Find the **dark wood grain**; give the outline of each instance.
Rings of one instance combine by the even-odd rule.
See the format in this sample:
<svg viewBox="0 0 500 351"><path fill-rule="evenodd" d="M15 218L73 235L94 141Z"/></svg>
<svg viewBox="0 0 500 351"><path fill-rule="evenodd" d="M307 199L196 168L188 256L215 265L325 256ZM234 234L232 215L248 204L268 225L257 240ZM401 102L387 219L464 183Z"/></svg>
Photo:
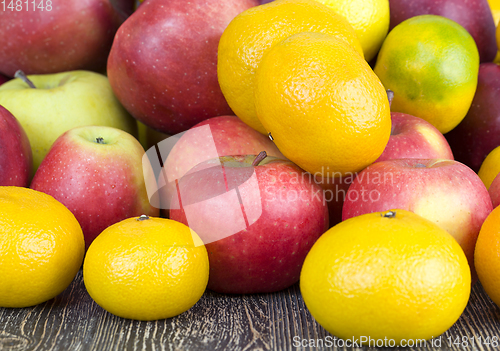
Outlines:
<svg viewBox="0 0 500 351"><path fill-rule="evenodd" d="M43 304L29 308L18 309L0 308L0 350L16 351L35 350L52 351L93 350L97 351L112 350L190 350L197 351L229 350L234 351L257 350L352 350L357 348L325 346L309 347L310 340L316 345L333 341L333 337L316 322L309 313L301 297L298 285L277 293L249 295L223 295L207 291L199 302L188 311L174 318L148 322L127 320L108 313L94 303L84 288L81 270L71 285L59 296ZM406 350L410 351L439 350L500 350L500 311L486 295L480 284L475 284L469 303L461 318L445 333L434 341L441 340L440 348L428 341L426 346L403 348L364 347L359 350ZM296 347L299 341L307 340L305 347ZM485 344L485 338L489 338L489 345ZM494 346L492 340L499 341ZM476 342L480 336L482 342Z"/></svg>

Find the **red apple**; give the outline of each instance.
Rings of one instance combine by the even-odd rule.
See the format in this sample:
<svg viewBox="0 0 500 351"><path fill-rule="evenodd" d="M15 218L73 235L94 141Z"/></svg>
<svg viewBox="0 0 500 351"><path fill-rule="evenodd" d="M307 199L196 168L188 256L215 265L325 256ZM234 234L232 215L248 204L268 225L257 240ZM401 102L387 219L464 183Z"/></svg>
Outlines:
<svg viewBox="0 0 500 351"><path fill-rule="evenodd" d="M493 63L484 63L479 66L478 83L477 88L470 108L464 119L452 130L445 135L454 154L456 160L462 162L477 172L488 153L496 147L500 145L500 65Z"/></svg>
<svg viewBox="0 0 500 351"><path fill-rule="evenodd" d="M159 131L172 135L179 133L208 118L232 113L220 89L217 78L217 53L220 36L231 20L242 11L259 4L257 0L169 0L148 0L140 6L141 11L135 11L123 24L117 32L108 60L108 76L116 96L131 114L145 124Z"/></svg>
<svg viewBox="0 0 500 351"><path fill-rule="evenodd" d="M6 109L0 105L0 186L13 186L28 187L31 179L32 161L32 153L28 137L21 125L13 115Z"/></svg>
<svg viewBox="0 0 500 351"><path fill-rule="evenodd" d="M180 178L196 165L204 161L222 156L233 155L248 155L257 154L262 151L266 151L267 155L281 158L285 158L270 139L250 127L236 116L218 116L202 121L187 131L163 143L158 144L161 155L168 156L164 162L162 173L168 179L168 183L163 187L162 204L162 209L169 209L168 200L175 191L175 180Z"/></svg>
<svg viewBox="0 0 500 351"><path fill-rule="evenodd" d="M0 72L10 77L18 70L22 70L26 74L44 74L83 69L104 72L106 68L107 57L112 44L115 33L123 20L118 14L108 0L51 1L47 0L39 1L14 1L14 7L18 6L22 7L22 11L0 8ZM5 1L6 5L13 2ZM32 8L36 3L37 9Z"/></svg>
<svg viewBox="0 0 500 351"><path fill-rule="evenodd" d="M392 111L391 116L392 126L391 135L388 143L382 154L375 162L393 159L411 158L428 159L454 159L452 151L444 135L435 127L424 119L407 114Z"/></svg>
<svg viewBox="0 0 500 351"><path fill-rule="evenodd" d="M488 191L477 174L467 166L457 161L452 160L412 159L399 159L376 162L359 173L349 188L343 207L343 220L362 214L400 208L414 212L434 222L450 233L462 247L469 261L473 276L476 277L473 262L474 248L481 225L493 207Z"/></svg>
<svg viewBox="0 0 500 351"><path fill-rule="evenodd" d="M143 159L144 150L135 137L119 129L102 126L85 126L71 129L63 134L56 140L36 172L30 187L34 189L51 195L66 206L75 216L81 225L85 238L86 248L108 226L127 218L143 215L158 216L160 211L150 204L146 189L145 182L155 181L152 168L145 165L143 170Z"/></svg>
<svg viewBox="0 0 500 351"><path fill-rule="evenodd" d="M495 208L500 205L500 174L495 177L490 186L488 189L492 202L494 208Z"/></svg>
<svg viewBox="0 0 500 351"><path fill-rule="evenodd" d="M413 16L428 14L439 15L453 20L464 27L471 35L474 39L478 48L481 62L491 62L495 58L497 51L497 46L495 36L495 24L488 0L389 0L390 10L390 30L403 21Z"/></svg>
<svg viewBox="0 0 500 351"><path fill-rule="evenodd" d="M291 162L273 157L262 158L262 153L257 156L226 156L206 161L191 169L178 183L178 196L173 197L174 207L178 207L180 197L180 209L171 209L171 218L187 225L198 234L206 245L210 262L210 272L208 288L221 293L233 293L240 294L274 292L290 286L298 281L302 264L306 255L316 240L328 227L328 210L323 198L322 189L310 179L310 175Z"/></svg>

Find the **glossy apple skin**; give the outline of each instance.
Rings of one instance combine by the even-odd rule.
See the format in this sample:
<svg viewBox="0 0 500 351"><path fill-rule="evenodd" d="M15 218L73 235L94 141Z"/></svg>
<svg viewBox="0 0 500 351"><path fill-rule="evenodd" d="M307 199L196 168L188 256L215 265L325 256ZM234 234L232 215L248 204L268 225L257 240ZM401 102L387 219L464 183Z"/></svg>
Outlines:
<svg viewBox="0 0 500 351"><path fill-rule="evenodd" d="M52 11L0 11L0 72L12 78L19 68L26 74L56 73L73 70L83 69L104 72L106 68L107 59L116 31L123 20L117 13L108 0L80 0L76 1L52 1ZM27 7L24 1L22 6Z"/></svg>
<svg viewBox="0 0 500 351"><path fill-rule="evenodd" d="M493 206L493 208L495 208L500 205L500 174L495 177L495 178L488 189L492 202Z"/></svg>
<svg viewBox="0 0 500 351"><path fill-rule="evenodd" d="M491 10L487 0L421 0L417 1L413 0L389 0L390 8L390 30L403 21L413 16L428 14L439 15L451 19L463 26L471 35L474 39L478 48L481 62L492 62L496 55L497 49L495 34L496 29Z"/></svg>
<svg viewBox="0 0 500 351"><path fill-rule="evenodd" d="M233 114L220 89L217 77L217 53L220 36L231 20L241 12L258 4L257 0L190 0L148 0L140 6L141 11L135 11L118 30L108 60L108 76L116 96L130 113L139 120L152 128L170 135L179 133L210 117Z"/></svg>
<svg viewBox="0 0 500 351"><path fill-rule="evenodd" d="M391 135L388 143L382 154L375 162L393 159L413 158L422 159L448 159L453 160L454 158L452 151L446 139L442 133L430 123L418 117L407 114L392 111L391 116L392 126Z"/></svg>
<svg viewBox="0 0 500 351"><path fill-rule="evenodd" d="M216 292L238 294L262 293L279 291L290 286L298 281L302 265L305 257L314 243L328 228L328 209L322 198L322 189L308 178L300 176L305 172L290 161L269 157L254 167L251 163L255 156L242 156L224 157L199 164L179 181L179 191L183 208L171 210L171 218L190 226L202 239L206 244L210 262L210 272L208 288ZM229 190L238 188L247 216L258 207L262 210L261 214L244 229L218 240L218 227L222 225L225 229L237 222L237 215L241 212L240 205L236 206L218 194L227 194L226 184ZM196 203L194 212L196 223L186 221L185 207ZM255 175L257 182L253 187L245 187L245 182L251 175ZM209 163L222 161L223 167L206 167ZM222 176L226 181L219 182Z"/></svg>
<svg viewBox="0 0 500 351"><path fill-rule="evenodd" d="M65 205L75 216L82 228L85 237L86 249L106 227L124 219L141 215L158 216L160 211L150 204L146 191L142 160L144 150L135 137L121 130L115 128L99 126L87 126L70 129L58 138L36 172L31 184L30 188L49 194ZM99 144L94 141L101 136L107 144ZM152 171L146 174L154 178L145 181L155 181Z"/></svg>
<svg viewBox="0 0 500 351"><path fill-rule="evenodd" d="M349 188L344 204L342 216L343 220L362 214L400 208L411 211L432 221L448 231L459 243L467 256L474 282L477 278L473 264L474 247L483 221L492 210L492 204L488 191L477 174L467 166L457 161L451 160L407 159L381 161L373 164L359 173Z"/></svg>
<svg viewBox="0 0 500 351"><path fill-rule="evenodd" d="M28 137L21 125L13 115L6 109L0 105L0 186L13 186L28 187L31 179L32 163L32 153Z"/></svg>
<svg viewBox="0 0 500 351"><path fill-rule="evenodd" d="M456 160L465 164L477 172L488 153L496 147L500 145L500 65L493 63L484 63L480 65L478 77L478 85L470 108L467 114L460 124L445 135L453 151Z"/></svg>
<svg viewBox="0 0 500 351"><path fill-rule="evenodd" d="M164 203L162 207L165 211L165 217L168 209L168 200L175 191L173 180L179 179L192 168L198 164L204 161L222 156L233 155L256 155L262 151L266 151L267 155L285 159L285 158L270 139L250 127L236 116L220 116L207 119L197 124L184 133L175 144L164 162L163 172L171 182L161 189L162 193L161 197ZM162 149L161 144L159 144L160 152L166 153Z"/></svg>

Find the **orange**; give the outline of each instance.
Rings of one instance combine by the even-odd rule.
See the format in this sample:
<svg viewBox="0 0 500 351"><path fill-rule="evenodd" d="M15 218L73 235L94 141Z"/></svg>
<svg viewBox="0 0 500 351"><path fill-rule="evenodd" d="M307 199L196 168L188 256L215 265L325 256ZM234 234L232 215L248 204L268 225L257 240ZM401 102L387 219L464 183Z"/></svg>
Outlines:
<svg viewBox="0 0 500 351"><path fill-rule="evenodd" d="M500 282L499 278L500 264L500 205L492 211L483 223L477 239L475 250L474 261L477 274L482 286L488 295L496 305L500 306Z"/></svg>
<svg viewBox="0 0 500 351"><path fill-rule="evenodd" d="M253 91L255 72L264 54L274 45L293 34L301 32L321 32L331 34L346 41L350 45L354 47L360 55L363 55L363 50L354 30L347 20L328 7L314 0L278 0L267 4L253 7L241 13L233 19L224 31L220 39L218 50L218 63L217 70L220 87L229 105L236 115L251 127L264 134L268 134L258 119L255 111Z"/></svg>
<svg viewBox="0 0 500 351"><path fill-rule="evenodd" d="M431 123L442 133L447 133L460 123L467 113L471 105L477 86L479 66L479 55L477 47L473 38L461 25L445 17L434 15L420 15L405 20L392 29L387 36L380 50L374 70L386 88L394 91L394 98L391 105L391 111L407 113L424 119Z"/></svg>
<svg viewBox="0 0 500 351"><path fill-rule="evenodd" d="M471 285L470 269L464 253L454 238L446 231L430 221L409 211L396 209L391 211L370 213L351 218L334 226L319 238L306 257L301 271L300 288L305 303L312 315L325 329L338 338L365 341L369 338L373 340L387 340L385 346L397 346L404 340L428 339L439 336L452 326L466 307L470 295Z"/></svg>
<svg viewBox="0 0 500 351"><path fill-rule="evenodd" d="M389 30L390 17L389 4L389 0L315 0L328 6L347 19L354 29L361 44L364 54L365 59L368 61L372 60L378 52Z"/></svg>
<svg viewBox="0 0 500 351"><path fill-rule="evenodd" d="M485 185L488 190L495 177L500 173L500 146L498 146L489 153L483 161L478 172L478 175Z"/></svg>
<svg viewBox="0 0 500 351"><path fill-rule="evenodd" d="M202 296L208 283L209 266L207 250L198 236L185 225L168 219L143 216L121 221L105 229L91 244L86 255L83 268L84 283L90 296L107 311L120 317L139 320L155 320L173 317L186 311L194 305Z"/></svg>
<svg viewBox="0 0 500 351"><path fill-rule="evenodd" d="M76 275L82 264L85 249L84 238L81 227L74 216L66 207L49 195L31 189L19 187L0 187L0 307L27 307L42 303L55 297L68 287Z"/></svg>
<svg viewBox="0 0 500 351"><path fill-rule="evenodd" d="M293 35L277 44L265 54L256 73L255 96L255 104L258 118L283 155L308 172L328 177L339 173L346 174L359 171L375 161L382 153L390 137L391 127L390 107L385 89L366 61L346 42L328 34L307 32Z"/></svg>

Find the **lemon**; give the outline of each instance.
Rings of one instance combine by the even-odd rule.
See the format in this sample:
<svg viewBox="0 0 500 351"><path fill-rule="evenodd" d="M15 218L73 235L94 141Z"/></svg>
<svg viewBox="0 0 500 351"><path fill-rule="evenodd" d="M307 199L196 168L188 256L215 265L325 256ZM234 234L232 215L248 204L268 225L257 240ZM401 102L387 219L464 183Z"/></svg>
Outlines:
<svg viewBox="0 0 500 351"><path fill-rule="evenodd" d="M197 235L183 224L169 219L142 216L127 219L108 227L93 241L88 250L84 261L83 272L84 282L88 292L95 302L112 314L125 318L140 320L155 320L173 317L187 311L202 297L208 283L209 263L206 249Z"/></svg>
<svg viewBox="0 0 500 351"><path fill-rule="evenodd" d="M407 113L425 119L436 127L440 132L445 133L451 130L462 121L471 105L477 86L479 66L479 55L477 47L473 38L464 28L457 23L444 17L435 15L420 15L408 19L400 23L389 32L380 50L374 70L386 88L395 92L391 107L392 111Z"/></svg>
<svg viewBox="0 0 500 351"><path fill-rule="evenodd" d="M328 34L307 32L293 35L277 44L264 55L256 73L255 96L255 104L258 118L283 155L308 172L328 177L335 172L346 174L359 171L375 161L382 153L389 139L391 131L390 107L385 89L366 61L346 42Z"/></svg>
<svg viewBox="0 0 500 351"><path fill-rule="evenodd" d="M322 32L334 35L352 45L359 54L363 56L363 50L354 30L345 18L335 12L330 8L314 0L278 0L270 3L250 8L242 12L231 21L221 36L218 48L218 63L217 70L219 85L229 105L236 115L247 124L262 133L268 134L257 117L255 110L253 90L255 73L265 52L282 40L293 34L301 32Z"/></svg>
<svg viewBox="0 0 500 351"><path fill-rule="evenodd" d="M26 188L1 186L0 191L0 307L27 307L42 303L55 297L68 287L76 275L82 264L85 248L83 232L78 222L72 213L62 204L47 194Z"/></svg>
<svg viewBox="0 0 500 351"><path fill-rule="evenodd" d="M369 61L375 57L388 33L390 20L389 0L316 0L328 6L347 19L355 31L362 47L365 59Z"/></svg>
<svg viewBox="0 0 500 351"><path fill-rule="evenodd" d="M439 336L453 325L467 305L471 288L471 276L466 257L456 240L443 229L426 219L408 211L396 209L391 211L366 214L351 218L334 226L319 238L306 257L301 271L300 288L305 304L314 318L330 333L342 339L357 339L388 340L387 346L398 345L404 340L428 339Z"/></svg>

